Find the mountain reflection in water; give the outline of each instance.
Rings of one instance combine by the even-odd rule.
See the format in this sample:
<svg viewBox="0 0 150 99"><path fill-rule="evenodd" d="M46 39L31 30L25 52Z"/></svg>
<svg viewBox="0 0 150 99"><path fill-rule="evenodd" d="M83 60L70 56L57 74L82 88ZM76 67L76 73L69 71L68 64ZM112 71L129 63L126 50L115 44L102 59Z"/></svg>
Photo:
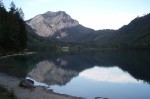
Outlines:
<svg viewBox="0 0 150 99"><path fill-rule="evenodd" d="M56 85L54 84L60 85L64 85L72 79L72 77L74 77L78 75L78 72L71 70L67 70L63 69L60 67L59 67L56 65L51 61L41 61L43 62L39 62L36 66L36 68L32 69L28 74L28 76L32 78L37 81L42 82L44 82L50 85Z"/></svg>
<svg viewBox="0 0 150 99"><path fill-rule="evenodd" d="M52 88L56 92L77 96L86 97L87 99L91 99L97 96L106 96L112 99L149 99L150 97L149 93L150 91L150 84L149 86L150 80L150 52L98 52L86 53L62 55L53 56L48 54L35 54L37 55L11 57L6 59L0 59L0 72L6 73L20 78L23 78L27 76L37 81L39 85Z"/></svg>

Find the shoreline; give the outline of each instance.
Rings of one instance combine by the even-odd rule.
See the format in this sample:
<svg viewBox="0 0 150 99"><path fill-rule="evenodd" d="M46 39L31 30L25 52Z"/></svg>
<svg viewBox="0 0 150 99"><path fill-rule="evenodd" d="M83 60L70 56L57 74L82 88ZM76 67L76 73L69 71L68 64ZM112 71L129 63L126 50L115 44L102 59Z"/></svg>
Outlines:
<svg viewBox="0 0 150 99"><path fill-rule="evenodd" d="M11 55L7 54L9 55L0 56L0 59L11 57L16 56L21 56L34 54L37 52L22 52L24 53L20 53L10 54Z"/></svg>
<svg viewBox="0 0 150 99"><path fill-rule="evenodd" d="M11 76L10 76L6 74L0 73L0 86L1 86L8 90L9 91L14 93L17 98L18 99L85 99L81 97L79 97L71 96L63 94L57 93L54 92L46 89L47 88L42 87L38 86L40 87L37 87L33 90L29 89L25 89L21 87L19 87L19 82L20 84L21 79Z"/></svg>

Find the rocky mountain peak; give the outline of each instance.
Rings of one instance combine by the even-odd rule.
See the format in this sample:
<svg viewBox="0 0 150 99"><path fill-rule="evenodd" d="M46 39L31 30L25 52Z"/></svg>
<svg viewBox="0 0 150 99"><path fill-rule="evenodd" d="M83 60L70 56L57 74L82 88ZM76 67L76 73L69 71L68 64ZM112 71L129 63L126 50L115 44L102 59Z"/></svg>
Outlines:
<svg viewBox="0 0 150 99"><path fill-rule="evenodd" d="M79 26L79 22L78 21L71 18L66 12L62 11L55 12L47 11L46 13L38 15L31 19L27 21L27 24L33 28L35 31L36 29L36 33L41 36L47 37L48 36L53 36L55 32L59 31L64 28L68 28L77 26L78 24Z"/></svg>
<svg viewBox="0 0 150 99"><path fill-rule="evenodd" d="M48 11L42 15L46 18L59 16L69 16L68 13L67 15L65 11L51 12L53 11Z"/></svg>

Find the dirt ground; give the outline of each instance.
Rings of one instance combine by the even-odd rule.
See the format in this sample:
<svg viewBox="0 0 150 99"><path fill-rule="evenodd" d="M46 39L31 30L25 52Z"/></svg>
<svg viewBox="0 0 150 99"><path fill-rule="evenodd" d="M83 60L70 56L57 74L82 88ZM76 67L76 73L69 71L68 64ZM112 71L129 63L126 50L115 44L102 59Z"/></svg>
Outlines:
<svg viewBox="0 0 150 99"><path fill-rule="evenodd" d="M0 86L7 88L8 90L13 92L16 95L17 99L84 99L80 97L75 97L67 95L57 93L53 93L55 92L50 91L43 87L37 87L34 89L33 90L29 89L25 89L18 86L21 80L22 79L18 79L18 78L6 75L7 74L0 73Z"/></svg>

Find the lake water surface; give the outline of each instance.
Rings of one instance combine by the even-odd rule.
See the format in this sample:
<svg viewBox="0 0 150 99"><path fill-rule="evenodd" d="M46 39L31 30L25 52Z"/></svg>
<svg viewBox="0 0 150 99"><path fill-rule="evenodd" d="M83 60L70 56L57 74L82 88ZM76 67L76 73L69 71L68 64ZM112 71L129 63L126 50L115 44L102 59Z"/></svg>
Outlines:
<svg viewBox="0 0 150 99"><path fill-rule="evenodd" d="M94 99L94 97L107 97L110 99L150 99L150 93L149 95L150 89L150 52L141 52L97 52L74 54L63 54L59 55L45 54L36 54L28 56L21 56L23 57L18 56L2 59L0 61L0 72L9 74L19 78L29 78L35 80L35 86L44 86L48 89L53 89L54 92L75 96L84 97L87 99Z"/></svg>

